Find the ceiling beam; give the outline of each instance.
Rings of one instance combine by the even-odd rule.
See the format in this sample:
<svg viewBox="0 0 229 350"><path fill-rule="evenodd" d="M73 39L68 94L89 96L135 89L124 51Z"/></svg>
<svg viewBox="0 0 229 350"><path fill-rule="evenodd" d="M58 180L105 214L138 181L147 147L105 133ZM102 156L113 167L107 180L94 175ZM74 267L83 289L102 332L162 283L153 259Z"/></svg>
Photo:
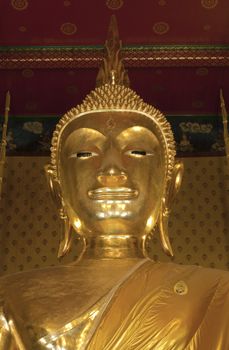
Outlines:
<svg viewBox="0 0 229 350"><path fill-rule="evenodd" d="M103 55L103 46L97 46L20 46L16 47L12 46L2 46L0 49L0 69L21 69L30 68L34 69L45 68L53 69L58 68L66 69L73 68L93 68L98 66L102 59ZM229 45L220 45L216 46L210 45L149 45L147 46L126 46L122 49L124 62L126 67L170 67L175 66L184 67L195 66L193 67L208 66L229 66Z"/></svg>

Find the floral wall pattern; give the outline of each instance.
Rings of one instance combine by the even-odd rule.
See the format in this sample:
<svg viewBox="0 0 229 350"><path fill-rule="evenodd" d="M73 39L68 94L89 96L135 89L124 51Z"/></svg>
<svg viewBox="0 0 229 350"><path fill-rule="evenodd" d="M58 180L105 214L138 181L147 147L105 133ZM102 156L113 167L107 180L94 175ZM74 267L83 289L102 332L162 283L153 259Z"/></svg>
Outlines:
<svg viewBox="0 0 229 350"><path fill-rule="evenodd" d="M57 257L58 244L60 233L60 222L55 208L49 194L43 169L50 159L46 157L8 157L3 188L3 196L0 202L0 275L25 270L59 264ZM185 166L185 175L181 190L177 197L170 219L170 235L175 255L174 262L185 264L195 264L229 270L229 166L223 157L206 157L204 158L187 158L183 159ZM150 256L155 260L166 261L170 260L164 254L161 249L158 235L155 235L151 243ZM81 246L75 240L72 250L67 258L61 263L66 263L75 259L80 252Z"/></svg>

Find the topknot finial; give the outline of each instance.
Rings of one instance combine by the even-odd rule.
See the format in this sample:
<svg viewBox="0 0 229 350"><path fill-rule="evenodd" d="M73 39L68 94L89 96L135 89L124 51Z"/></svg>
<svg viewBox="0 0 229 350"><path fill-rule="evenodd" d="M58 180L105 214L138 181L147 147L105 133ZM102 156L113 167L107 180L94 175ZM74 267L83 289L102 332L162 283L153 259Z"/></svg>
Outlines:
<svg viewBox="0 0 229 350"><path fill-rule="evenodd" d="M113 85L116 84L120 85L129 86L129 78L127 72L124 67L122 60L120 57L120 51L122 46L122 42L119 38L119 33L118 29L117 22L115 15L112 15L109 26L108 31L107 39L105 43L106 55L101 66L97 76L96 83L97 87L105 84L109 84Z"/></svg>

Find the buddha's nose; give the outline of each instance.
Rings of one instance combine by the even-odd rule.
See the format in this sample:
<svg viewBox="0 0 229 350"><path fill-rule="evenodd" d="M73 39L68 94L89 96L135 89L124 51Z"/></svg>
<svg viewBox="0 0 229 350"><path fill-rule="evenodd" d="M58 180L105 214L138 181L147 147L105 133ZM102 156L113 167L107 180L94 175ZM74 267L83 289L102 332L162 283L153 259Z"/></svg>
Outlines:
<svg viewBox="0 0 229 350"><path fill-rule="evenodd" d="M127 176L125 172L117 167L113 166L109 167L110 168L105 169L98 174L97 178L100 184L105 187L118 187L122 186L126 183L127 179Z"/></svg>
<svg viewBox="0 0 229 350"><path fill-rule="evenodd" d="M105 187L118 187L122 186L126 183L127 179L127 175L123 166L122 161L120 154L116 148L112 146L107 150L100 168L98 172L97 179L100 184Z"/></svg>

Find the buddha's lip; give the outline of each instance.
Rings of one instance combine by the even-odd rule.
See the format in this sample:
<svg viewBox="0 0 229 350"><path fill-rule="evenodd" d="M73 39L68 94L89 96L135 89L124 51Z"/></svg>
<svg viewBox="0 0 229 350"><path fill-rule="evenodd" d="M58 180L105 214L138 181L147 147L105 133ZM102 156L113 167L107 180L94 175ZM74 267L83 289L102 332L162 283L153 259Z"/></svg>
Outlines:
<svg viewBox="0 0 229 350"><path fill-rule="evenodd" d="M120 199L118 200L125 199L133 199L137 197L139 193L138 194L138 190L125 187L114 188L106 187L102 187L104 188L99 188L92 190L88 191L88 195L90 199L98 200L101 199Z"/></svg>

